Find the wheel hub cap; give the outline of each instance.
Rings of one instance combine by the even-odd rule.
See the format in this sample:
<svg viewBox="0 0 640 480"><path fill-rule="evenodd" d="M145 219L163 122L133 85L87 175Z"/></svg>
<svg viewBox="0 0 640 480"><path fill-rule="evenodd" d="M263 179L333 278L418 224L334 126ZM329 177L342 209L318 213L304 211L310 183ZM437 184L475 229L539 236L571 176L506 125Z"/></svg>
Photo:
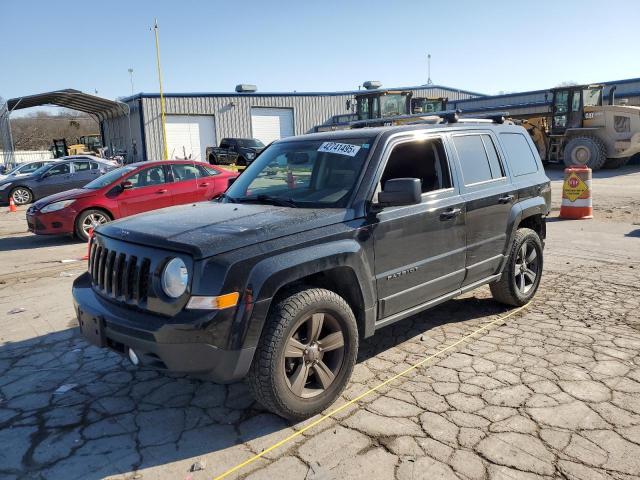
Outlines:
<svg viewBox="0 0 640 480"><path fill-rule="evenodd" d="M321 358L321 354L319 346L315 341L305 349L303 357L306 363L315 364Z"/></svg>

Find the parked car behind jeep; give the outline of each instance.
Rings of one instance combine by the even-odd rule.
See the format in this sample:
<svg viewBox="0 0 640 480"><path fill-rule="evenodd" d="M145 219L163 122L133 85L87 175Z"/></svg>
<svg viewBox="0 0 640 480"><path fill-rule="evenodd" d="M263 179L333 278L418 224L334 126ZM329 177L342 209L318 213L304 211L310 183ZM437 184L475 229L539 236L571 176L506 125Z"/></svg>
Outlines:
<svg viewBox="0 0 640 480"><path fill-rule="evenodd" d="M294 137L272 143L238 178L219 201L172 208L99 226L91 245L88 271L74 282L73 291L81 333L91 342L128 356L132 362L170 371L204 374L216 382L232 382L245 378L255 398L271 411L290 419L303 419L326 409L346 386L356 360L359 341L392 324L487 283L495 299L509 305L524 305L535 295L542 274L546 216L550 208L550 185L531 139L522 127L479 122L347 130Z"/></svg>
<svg viewBox="0 0 640 480"><path fill-rule="evenodd" d="M30 174L16 178L10 177L0 181L0 203L8 203L12 197L16 205L25 205L44 197L67 190L81 187L94 179L116 167L113 163L99 159L92 160L80 159L73 160L60 160L44 165Z"/></svg>
<svg viewBox="0 0 640 480"><path fill-rule="evenodd" d="M227 165L248 166L260 153L265 147L263 143L259 140L251 138L223 138L219 147L207 147L206 152L206 156L210 164L217 165Z"/></svg>

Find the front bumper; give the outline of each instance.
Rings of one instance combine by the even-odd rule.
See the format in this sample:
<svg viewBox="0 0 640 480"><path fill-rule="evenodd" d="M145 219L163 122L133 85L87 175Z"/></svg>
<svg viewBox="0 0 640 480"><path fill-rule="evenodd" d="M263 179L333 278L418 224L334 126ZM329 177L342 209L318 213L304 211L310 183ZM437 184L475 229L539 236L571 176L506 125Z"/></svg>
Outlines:
<svg viewBox="0 0 640 480"><path fill-rule="evenodd" d="M75 219L77 211L69 209L63 209L59 211L48 213L42 213L34 211L30 208L26 214L26 218L29 231L36 234L48 235L61 234L70 234L74 233L75 225Z"/></svg>
<svg viewBox="0 0 640 480"><path fill-rule="evenodd" d="M242 379L246 374L253 358L255 347L244 348L239 350L226 350L201 340L206 336L204 332L198 329L196 325L208 323L209 318L198 318L194 311L189 323L172 323L164 317L119 306L99 296L92 288L89 273L85 273L74 282L72 289L75 309L81 332L88 341L99 347L107 348L126 356L131 348L140 360L140 365L173 372L206 375L208 379L218 383L230 383ZM202 312L201 317L209 317L212 312Z"/></svg>

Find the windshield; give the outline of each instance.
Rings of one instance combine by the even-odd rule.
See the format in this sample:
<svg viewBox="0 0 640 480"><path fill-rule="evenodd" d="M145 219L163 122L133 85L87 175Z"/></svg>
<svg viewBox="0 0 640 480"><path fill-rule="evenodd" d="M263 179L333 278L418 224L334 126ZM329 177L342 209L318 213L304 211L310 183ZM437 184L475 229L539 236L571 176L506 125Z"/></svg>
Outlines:
<svg viewBox="0 0 640 480"><path fill-rule="evenodd" d="M251 148L263 148L264 144L259 140L255 139L237 139L237 142L240 147Z"/></svg>
<svg viewBox="0 0 640 480"><path fill-rule="evenodd" d="M407 114L407 94L388 94L380 97L380 106L381 116L384 117Z"/></svg>
<svg viewBox="0 0 640 480"><path fill-rule="evenodd" d="M600 89L584 89L583 92L583 102L584 106L596 106L600 105L600 98L602 90Z"/></svg>
<svg viewBox="0 0 640 480"><path fill-rule="evenodd" d="M99 189L104 187L112 183L125 175L130 172L138 168L134 166L126 166L114 170L99 177L89 183L81 188L88 189Z"/></svg>
<svg viewBox="0 0 640 480"><path fill-rule="evenodd" d="M238 178L227 191L222 201L287 204L289 206L314 207L344 207L357 182L372 144L373 138L358 138L356 139L342 139L338 142L312 141L300 141L277 143L266 149Z"/></svg>

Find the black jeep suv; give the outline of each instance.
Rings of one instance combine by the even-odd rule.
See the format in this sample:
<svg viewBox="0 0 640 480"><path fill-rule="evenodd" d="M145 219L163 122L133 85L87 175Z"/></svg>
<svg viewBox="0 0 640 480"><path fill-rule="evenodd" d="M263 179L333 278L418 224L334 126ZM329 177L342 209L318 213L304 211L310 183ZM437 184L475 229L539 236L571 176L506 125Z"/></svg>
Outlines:
<svg viewBox="0 0 640 480"><path fill-rule="evenodd" d="M262 153L218 200L166 209L101 225L92 240L88 271L74 282L73 294L81 331L90 342L128 356L134 364L203 375L217 382L232 382L246 377L254 396L268 409L290 419L302 419L324 410L343 391L356 361L359 339L373 335L377 330L487 283L496 300L511 305L524 305L537 291L542 273L545 220L550 208L550 185L534 145L523 127L477 120L457 123L349 130L305 135L275 142Z"/></svg>

